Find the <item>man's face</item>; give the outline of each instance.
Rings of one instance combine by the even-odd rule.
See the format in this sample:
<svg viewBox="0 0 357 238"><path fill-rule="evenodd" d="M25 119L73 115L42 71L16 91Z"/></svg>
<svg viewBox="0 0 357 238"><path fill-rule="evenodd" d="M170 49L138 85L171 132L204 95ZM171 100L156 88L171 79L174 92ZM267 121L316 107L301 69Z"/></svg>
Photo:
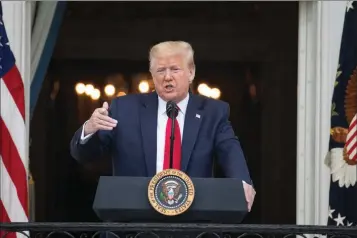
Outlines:
<svg viewBox="0 0 357 238"><path fill-rule="evenodd" d="M189 69L188 64L183 55L178 54L170 56L156 58L153 65L151 71L156 91L161 98L166 101L170 101L171 100L177 103L185 98L187 95L189 87L189 80L192 75L192 71Z"/></svg>

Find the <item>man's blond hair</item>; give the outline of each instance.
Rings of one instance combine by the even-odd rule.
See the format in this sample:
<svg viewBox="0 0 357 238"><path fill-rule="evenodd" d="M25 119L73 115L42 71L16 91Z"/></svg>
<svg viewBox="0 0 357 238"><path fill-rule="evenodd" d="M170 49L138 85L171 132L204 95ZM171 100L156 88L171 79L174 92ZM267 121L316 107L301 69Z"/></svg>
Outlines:
<svg viewBox="0 0 357 238"><path fill-rule="evenodd" d="M192 71L193 72L192 77L189 79L191 83L194 78L195 74L194 52L192 46L188 43L184 41L164 41L166 42L162 42L155 45L151 48L149 54L150 68L150 72L154 64L155 58L169 56L179 54L184 54L185 57L189 67Z"/></svg>

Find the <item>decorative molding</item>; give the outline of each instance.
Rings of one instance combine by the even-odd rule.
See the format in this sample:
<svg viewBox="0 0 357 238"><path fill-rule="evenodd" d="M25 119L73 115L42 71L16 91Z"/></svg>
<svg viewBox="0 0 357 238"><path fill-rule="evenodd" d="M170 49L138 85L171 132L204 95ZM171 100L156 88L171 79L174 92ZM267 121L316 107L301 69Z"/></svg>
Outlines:
<svg viewBox="0 0 357 238"><path fill-rule="evenodd" d="M298 96L297 161L297 224L310 225L326 225L328 216L328 198L330 178L330 172L328 167L324 163L326 155L328 151L331 101L334 80L336 73L340 42L342 31L345 8L346 1L333 2L325 1L318 1L314 2L300 2L299 17L298 82Z"/></svg>

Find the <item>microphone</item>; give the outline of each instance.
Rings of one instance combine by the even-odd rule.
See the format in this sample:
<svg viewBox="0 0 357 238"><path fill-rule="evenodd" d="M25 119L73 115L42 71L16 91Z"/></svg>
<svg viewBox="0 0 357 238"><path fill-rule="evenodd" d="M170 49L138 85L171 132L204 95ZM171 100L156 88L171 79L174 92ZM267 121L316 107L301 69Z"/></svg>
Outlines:
<svg viewBox="0 0 357 238"><path fill-rule="evenodd" d="M166 113L169 118L173 118L175 119L177 117L178 113L178 108L175 102L171 101L169 101L168 103L167 101L166 108Z"/></svg>
<svg viewBox="0 0 357 238"><path fill-rule="evenodd" d="M171 101L168 101L166 105L166 112L168 117L171 118L172 122L171 130L170 145L170 159L169 168L172 169L173 167L173 157L174 141L175 137L174 139L175 120L178 114L178 108L175 102Z"/></svg>

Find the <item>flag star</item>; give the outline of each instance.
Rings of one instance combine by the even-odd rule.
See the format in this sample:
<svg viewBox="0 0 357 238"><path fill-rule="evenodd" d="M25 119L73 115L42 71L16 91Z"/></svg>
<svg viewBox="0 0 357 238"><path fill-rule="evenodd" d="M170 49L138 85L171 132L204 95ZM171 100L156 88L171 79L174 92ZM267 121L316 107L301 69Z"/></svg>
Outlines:
<svg viewBox="0 0 357 238"><path fill-rule="evenodd" d="M347 1L346 11L347 13L350 9L354 9L353 4L354 1Z"/></svg>
<svg viewBox="0 0 357 238"><path fill-rule="evenodd" d="M335 210L336 209L331 209L331 207L329 207L329 216L332 220L333 218L333 213Z"/></svg>
<svg viewBox="0 0 357 238"><path fill-rule="evenodd" d="M344 222L343 222L346 217L342 217L340 213L338 213L338 217L333 220L336 221L337 225L336 223L337 226L342 225L344 225Z"/></svg>
<svg viewBox="0 0 357 238"><path fill-rule="evenodd" d="M352 226L353 224L353 222L349 223L351 222L347 221L347 226Z"/></svg>

